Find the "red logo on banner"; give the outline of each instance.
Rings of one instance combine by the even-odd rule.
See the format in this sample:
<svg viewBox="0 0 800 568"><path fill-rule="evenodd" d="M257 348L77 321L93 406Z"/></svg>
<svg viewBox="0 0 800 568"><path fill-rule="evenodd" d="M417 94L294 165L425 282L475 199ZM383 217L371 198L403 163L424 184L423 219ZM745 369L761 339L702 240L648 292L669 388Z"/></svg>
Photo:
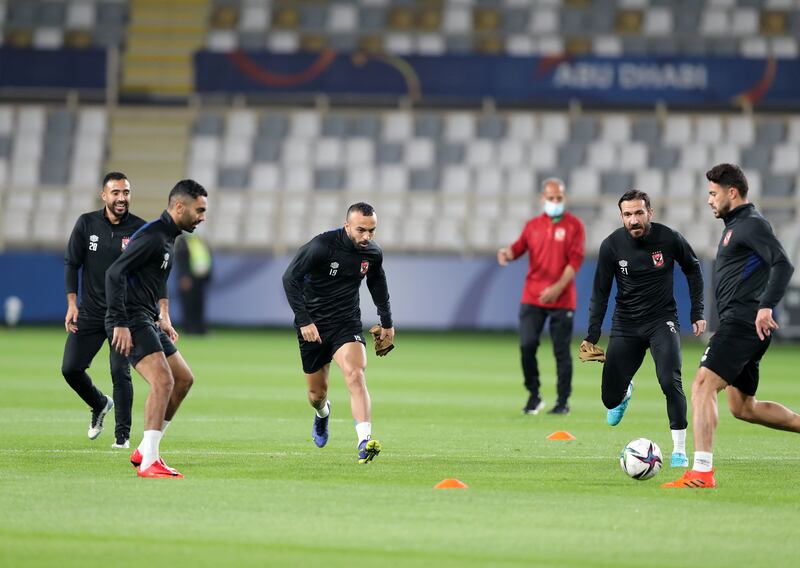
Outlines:
<svg viewBox="0 0 800 568"><path fill-rule="evenodd" d="M130 237L122 237L121 242L121 250L124 251L127 247L128 244L130 240Z"/></svg>
<svg viewBox="0 0 800 568"><path fill-rule="evenodd" d="M664 260L662 252L658 251L652 253L652 259L655 267L659 267L664 265Z"/></svg>
<svg viewBox="0 0 800 568"><path fill-rule="evenodd" d="M360 274L364 276L367 272L369 268L369 261L362 261L361 263L360 270Z"/></svg>
<svg viewBox="0 0 800 568"><path fill-rule="evenodd" d="M727 246L729 243L733 232L731 228L725 235L723 241L723 246Z"/></svg>

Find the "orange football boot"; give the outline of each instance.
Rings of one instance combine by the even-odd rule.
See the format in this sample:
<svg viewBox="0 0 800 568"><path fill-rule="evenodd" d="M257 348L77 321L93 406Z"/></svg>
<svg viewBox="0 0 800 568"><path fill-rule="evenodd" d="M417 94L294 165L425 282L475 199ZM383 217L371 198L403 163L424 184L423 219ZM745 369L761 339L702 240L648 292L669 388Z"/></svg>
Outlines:
<svg viewBox="0 0 800 568"><path fill-rule="evenodd" d="M150 478L183 478L184 476L176 470L166 465L160 458L144 470L137 469L137 474L139 477Z"/></svg>
<svg viewBox="0 0 800 568"><path fill-rule="evenodd" d="M661 487L666 488L688 488L692 489L715 488L716 486L716 482L714 476L714 471L706 472L701 472L693 470L688 470L680 479L662 484Z"/></svg>

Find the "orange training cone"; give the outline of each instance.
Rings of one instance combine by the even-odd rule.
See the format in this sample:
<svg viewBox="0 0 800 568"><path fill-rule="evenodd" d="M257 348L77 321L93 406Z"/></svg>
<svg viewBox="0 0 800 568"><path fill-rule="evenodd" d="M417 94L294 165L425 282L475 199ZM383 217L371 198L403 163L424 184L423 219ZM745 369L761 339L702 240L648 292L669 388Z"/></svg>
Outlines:
<svg viewBox="0 0 800 568"><path fill-rule="evenodd" d="M568 441L577 439L572 434L566 431L556 431L546 437L546 439L553 441Z"/></svg>
<svg viewBox="0 0 800 568"><path fill-rule="evenodd" d="M447 478L438 483L433 487L436 489L465 489L469 487L466 484L457 479L453 478Z"/></svg>

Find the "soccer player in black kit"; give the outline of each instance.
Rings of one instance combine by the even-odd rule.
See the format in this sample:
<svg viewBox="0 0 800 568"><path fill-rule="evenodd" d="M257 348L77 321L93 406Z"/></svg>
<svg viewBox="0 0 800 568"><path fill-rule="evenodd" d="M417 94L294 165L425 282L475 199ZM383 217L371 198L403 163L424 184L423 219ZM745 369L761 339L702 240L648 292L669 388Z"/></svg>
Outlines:
<svg viewBox="0 0 800 568"><path fill-rule="evenodd" d="M661 485L670 488L716 488L713 464L713 438L718 421L717 397L721 390L725 389L730 412L738 419L780 430L800 432L800 416L777 402L757 400L755 396L759 382L759 363L770 345L772 331L779 328L771 313L785 293L794 270L782 246L775 236L770 225L748 200L748 185L745 175L737 165L719 164L707 172L709 197L707 201L715 217L723 219L725 225L719 242L715 265L715 294L719 320L719 326L702 357L692 388L694 455L693 467L681 479Z"/></svg>
<svg viewBox="0 0 800 568"><path fill-rule="evenodd" d="M599 339L613 279L617 281L616 307L602 375L602 400L607 409L607 422L614 427L621 421L632 395L634 375L641 365L648 347L655 363L657 378L665 396L673 444L672 467L688 467L685 446L687 419L687 407L681 379L680 332L673 290L673 274L675 262L679 264L688 281L691 303L690 314L694 336L699 336L705 329L706 322L703 318L703 280L699 262L692 248L681 234L664 225L651 222L653 214L649 197L644 191L631 190L622 195L618 203L624 227L614 232L601 243L590 306L589 329L584 342L591 348Z"/></svg>
<svg viewBox="0 0 800 568"><path fill-rule="evenodd" d="M327 398L330 363L333 359L343 372L351 398L351 412L356 423L358 463L369 463L381 450L380 442L371 438L371 404L365 378L366 356L359 303L359 289L364 277L380 318L381 338L393 338L394 334L387 283L384 271L382 250L373 240L377 223L377 216L372 206L365 203L356 203L347 210L345 227L320 234L299 249L283 276L283 284L288 301L295 315L294 321L299 342L302 364L308 387L308 400L316 412L311 438L319 448L327 444L330 403Z"/></svg>
<svg viewBox="0 0 800 568"><path fill-rule="evenodd" d="M105 286L105 271L122 253L134 232L146 222L129 212L131 186L124 173L110 171L104 178L100 196L104 204L104 209L80 215L71 234L65 254L65 284L68 307L65 319L65 327L68 334L63 354L62 373L67 382L91 409L91 417L88 432L89 439L95 440L102 432L104 416L115 406L116 426L114 448L128 448L129 444L133 390L128 361L114 349L110 349L109 356L113 390L113 400L101 392L93 383L86 371L107 337L104 324L106 309ZM82 280L80 305L77 301L80 271Z"/></svg>
<svg viewBox="0 0 800 568"><path fill-rule="evenodd" d="M167 477L184 477L178 471L166 465L160 457L159 445L163 434L192 385L194 378L187 364L174 345L177 335L169 319L167 302L158 300L166 297L167 280L172 266L174 240L183 230L191 232L205 219L207 207L207 191L194 180L180 180L169 193L168 207L159 218L146 224L133 235L125 251L108 269L105 282L107 306L106 330L113 347L123 354L150 385L150 391L145 402L143 440L130 457L140 477L152 478Z"/></svg>

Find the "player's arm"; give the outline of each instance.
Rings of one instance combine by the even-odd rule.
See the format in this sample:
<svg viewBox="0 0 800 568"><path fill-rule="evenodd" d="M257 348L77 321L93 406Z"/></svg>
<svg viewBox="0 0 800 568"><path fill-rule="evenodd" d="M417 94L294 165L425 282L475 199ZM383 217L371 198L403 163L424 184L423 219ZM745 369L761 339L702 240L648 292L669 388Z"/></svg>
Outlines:
<svg viewBox="0 0 800 568"><path fill-rule="evenodd" d="M394 331L387 280L382 264L382 257L377 266L370 270L367 275L367 286L377 310L380 320L382 330L381 333L381 339L387 337L394 338Z"/></svg>
<svg viewBox="0 0 800 568"><path fill-rule="evenodd" d="M146 263L156 249L160 252L161 244L152 234L141 234L136 238L132 239L125 250L107 270L105 280L107 315L113 326L112 346L122 354L128 357L132 345L127 312L125 304L125 295L127 280L127 275Z"/></svg>
<svg viewBox="0 0 800 568"><path fill-rule="evenodd" d="M307 310L303 293L304 279L319 263L324 262L327 257L327 248L321 240L316 237L300 248L284 273L282 280L287 300L295 316L295 324L299 329L304 340L312 342L322 342L318 331Z"/></svg>
<svg viewBox="0 0 800 568"><path fill-rule="evenodd" d="M791 279L794 269L783 247L766 221L756 219L750 225L747 235L747 243L764 261L769 268L769 278L764 291L759 299L759 307L755 323L757 333L761 341L772 334L771 332L779 327L772 315L773 309L780 301L784 295Z"/></svg>
<svg viewBox="0 0 800 568"><path fill-rule="evenodd" d="M79 284L78 272L84 264L86 252L85 247L85 221L82 215L77 221L70 236L65 253L65 267L64 271L67 308L65 319L65 330L72 333L77 332L77 320L79 313L77 302L77 295Z"/></svg>
<svg viewBox="0 0 800 568"><path fill-rule="evenodd" d="M159 316L158 325L160 329L164 331L173 342L177 342L179 338L179 335L172 325L169 310L169 301L165 294L162 294L162 296L159 300Z"/></svg>
<svg viewBox="0 0 800 568"><path fill-rule="evenodd" d="M701 335L705 331L706 323L704 316L704 304L703 300L704 284L700 262L691 246L682 234L675 232L676 239L674 257L680 266L687 280L690 296L690 315L693 333L696 337Z"/></svg>
<svg viewBox="0 0 800 568"><path fill-rule="evenodd" d="M526 225L518 239L513 243L507 247L500 248L497 252L497 261L500 266L505 266L510 262L520 257L528 250L527 239L528 225Z"/></svg>
<svg viewBox="0 0 800 568"><path fill-rule="evenodd" d="M597 343L601 335L602 323L606 313L614 274L614 257L608 238L601 243L590 303L588 332L585 340L593 345Z"/></svg>

